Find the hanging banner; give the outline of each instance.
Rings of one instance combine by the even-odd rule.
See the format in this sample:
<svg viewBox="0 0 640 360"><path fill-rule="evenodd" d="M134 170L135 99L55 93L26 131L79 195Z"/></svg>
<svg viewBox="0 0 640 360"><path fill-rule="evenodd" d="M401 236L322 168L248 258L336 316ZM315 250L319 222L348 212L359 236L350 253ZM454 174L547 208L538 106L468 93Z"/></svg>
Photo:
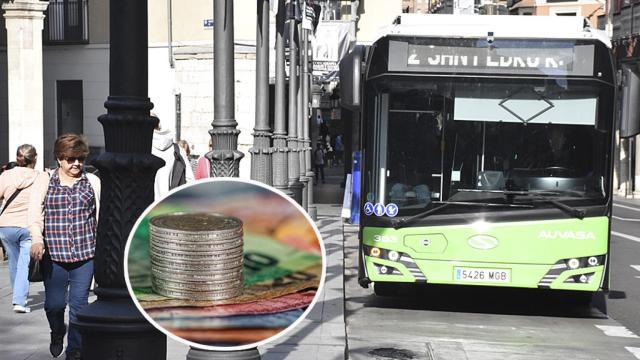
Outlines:
<svg viewBox="0 0 640 360"><path fill-rule="evenodd" d="M301 24L303 29L311 30L312 32L313 28L313 19L315 15L312 8L307 4L307 0L302 3L303 9L302 14L303 12L302 24Z"/></svg>
<svg viewBox="0 0 640 360"><path fill-rule="evenodd" d="M343 22L333 21L329 22L323 21L318 24L314 38L312 39L313 55L313 75L324 77L329 76L335 76L339 70L339 61L349 52L350 38L350 28L351 24L347 21Z"/></svg>
<svg viewBox="0 0 640 360"><path fill-rule="evenodd" d="M474 13L474 0L454 0L453 5L453 14L464 14L473 15Z"/></svg>
<svg viewBox="0 0 640 360"><path fill-rule="evenodd" d="M280 1L285 1L283 0L269 0L270 5L270 9L273 14L277 15L278 11L278 6Z"/></svg>

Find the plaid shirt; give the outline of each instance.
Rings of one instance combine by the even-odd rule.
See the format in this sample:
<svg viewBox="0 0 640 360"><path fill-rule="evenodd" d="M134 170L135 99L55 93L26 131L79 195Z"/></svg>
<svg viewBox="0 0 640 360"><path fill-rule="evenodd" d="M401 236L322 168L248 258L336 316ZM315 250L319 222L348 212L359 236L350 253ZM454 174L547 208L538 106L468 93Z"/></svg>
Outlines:
<svg viewBox="0 0 640 360"><path fill-rule="evenodd" d="M52 260L65 263L78 262L93 258L95 253L96 237L96 205L94 193L88 178L85 174L71 187L61 185L58 173L56 170L51 177L44 203L44 234L48 250Z"/></svg>

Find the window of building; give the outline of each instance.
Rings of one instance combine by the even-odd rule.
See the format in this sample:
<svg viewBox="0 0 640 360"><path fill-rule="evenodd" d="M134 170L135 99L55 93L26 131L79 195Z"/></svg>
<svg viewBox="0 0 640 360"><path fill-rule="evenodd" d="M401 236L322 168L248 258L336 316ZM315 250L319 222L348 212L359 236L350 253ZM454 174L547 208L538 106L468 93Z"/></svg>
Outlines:
<svg viewBox="0 0 640 360"><path fill-rule="evenodd" d="M87 0L50 0L48 6L44 23L44 27L43 40L45 44L63 44L88 43L88 4Z"/></svg>
<svg viewBox="0 0 640 360"><path fill-rule="evenodd" d="M334 0L323 0L319 1L314 2L321 6L320 20L324 21L327 20L340 20L340 13L341 7L340 1Z"/></svg>

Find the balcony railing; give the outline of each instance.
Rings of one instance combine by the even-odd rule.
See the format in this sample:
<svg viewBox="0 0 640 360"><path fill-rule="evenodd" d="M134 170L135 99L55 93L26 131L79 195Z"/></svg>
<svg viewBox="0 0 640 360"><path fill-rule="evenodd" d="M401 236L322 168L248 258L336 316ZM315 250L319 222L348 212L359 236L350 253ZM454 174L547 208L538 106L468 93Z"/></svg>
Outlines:
<svg viewBox="0 0 640 360"><path fill-rule="evenodd" d="M81 44L88 43L88 7L87 0L51 0L49 4L44 22L43 42L50 45L61 44Z"/></svg>

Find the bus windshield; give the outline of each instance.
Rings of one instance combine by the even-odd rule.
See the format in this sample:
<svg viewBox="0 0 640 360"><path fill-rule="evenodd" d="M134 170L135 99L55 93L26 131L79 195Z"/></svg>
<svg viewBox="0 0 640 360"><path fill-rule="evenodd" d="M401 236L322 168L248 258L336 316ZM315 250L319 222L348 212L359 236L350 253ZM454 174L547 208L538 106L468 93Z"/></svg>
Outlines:
<svg viewBox="0 0 640 360"><path fill-rule="evenodd" d="M561 79L483 79L427 77L422 81L400 76L389 76L369 84L372 95L366 115L373 125L366 130L369 143L373 148L369 170L364 175L366 200L374 203L397 204L401 216L416 213L443 201L456 202L511 203L526 202L549 208L549 201L540 201L540 194L577 205L602 204L606 201L607 158L601 155L609 152L612 120L605 115L611 112L600 103L601 95L609 86L591 82ZM514 198L505 194L529 192L538 196ZM454 207L456 211L478 212L478 207ZM501 211L502 207L493 207L486 211Z"/></svg>

